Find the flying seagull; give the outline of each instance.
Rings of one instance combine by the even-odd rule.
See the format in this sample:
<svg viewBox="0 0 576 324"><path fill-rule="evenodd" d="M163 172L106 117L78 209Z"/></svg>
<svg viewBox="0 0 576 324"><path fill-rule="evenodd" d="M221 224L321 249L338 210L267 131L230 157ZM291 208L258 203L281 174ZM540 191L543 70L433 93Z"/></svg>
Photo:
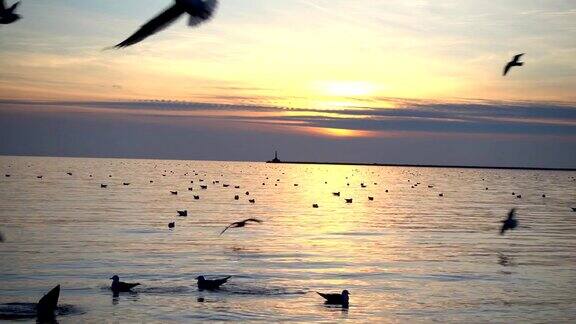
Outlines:
<svg viewBox="0 0 576 324"><path fill-rule="evenodd" d="M6 8L4 0L0 0L0 24L10 24L22 18L21 17L21 16L15 13L16 8L17 8L20 3L21 2L17 2L10 7Z"/></svg>
<svg viewBox="0 0 576 324"><path fill-rule="evenodd" d="M514 208L512 209L511 209L506 220L501 221L503 224L501 228L500 234L503 235L507 230L511 230L516 228L518 225L518 221L514 218L516 209Z"/></svg>
<svg viewBox="0 0 576 324"><path fill-rule="evenodd" d="M321 296L326 300L325 303L328 304L337 305L341 305L345 307L349 307L349 294L348 290L343 290L341 294L336 293L332 294L329 294L317 292L320 296Z"/></svg>
<svg viewBox="0 0 576 324"><path fill-rule="evenodd" d="M515 66L523 66L524 62L519 62L520 58L526 53L522 53L522 54L515 55L512 60L513 61L508 62L505 67L503 72L503 76L506 76L510 69Z"/></svg>
<svg viewBox="0 0 576 324"><path fill-rule="evenodd" d="M263 221L260 220L255 218L250 218L242 221L236 222L235 222L227 226L220 234L221 235L230 228L239 228L244 227L246 226L248 222L262 223Z"/></svg>
<svg viewBox="0 0 576 324"><path fill-rule="evenodd" d="M114 293L123 292L130 292L132 288L136 287L137 286L141 284L139 283L131 283L121 282L118 277L119 276L115 275L109 279L113 280L113 283L112 281L111 289Z"/></svg>
<svg viewBox="0 0 576 324"><path fill-rule="evenodd" d="M231 276L230 276L220 279L211 280L207 279L206 280L204 276L199 276L195 279L197 279L197 283L199 290L216 290L220 288L220 286L227 282L227 280L231 278Z"/></svg>
<svg viewBox="0 0 576 324"><path fill-rule="evenodd" d="M165 28L182 15L187 13L189 16L189 26L195 26L200 24L205 21L209 20L213 15L218 3L218 0L175 0L174 4L156 17L141 26L139 30L122 42L113 47L118 49L133 45L158 32Z"/></svg>

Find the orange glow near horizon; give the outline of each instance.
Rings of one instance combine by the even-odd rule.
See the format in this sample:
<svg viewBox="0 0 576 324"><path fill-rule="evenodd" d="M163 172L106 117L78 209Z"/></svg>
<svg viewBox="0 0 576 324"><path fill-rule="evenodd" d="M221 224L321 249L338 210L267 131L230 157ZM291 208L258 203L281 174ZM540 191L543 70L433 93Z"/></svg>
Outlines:
<svg viewBox="0 0 576 324"><path fill-rule="evenodd" d="M335 128L313 127L306 127L311 133L323 136L332 137L350 138L371 137L376 135L376 132L359 130L345 129Z"/></svg>

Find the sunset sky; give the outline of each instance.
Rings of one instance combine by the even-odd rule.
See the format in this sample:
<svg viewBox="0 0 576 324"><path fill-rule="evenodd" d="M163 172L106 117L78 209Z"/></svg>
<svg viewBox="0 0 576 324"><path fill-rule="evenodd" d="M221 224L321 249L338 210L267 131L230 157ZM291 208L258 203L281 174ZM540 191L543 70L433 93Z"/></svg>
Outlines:
<svg viewBox="0 0 576 324"><path fill-rule="evenodd" d="M201 159L263 160L278 148L287 159L404 163L576 167L576 2L571 0L505 0L501 1L461 0L432 1L416 0L222 0L212 21L191 29L183 19L141 43L122 50L102 50L125 39L141 25L172 3L166 0L24 0L18 10L24 19L10 25L0 25L0 154L143 157ZM515 54L525 52L525 65L502 78L502 67Z"/></svg>

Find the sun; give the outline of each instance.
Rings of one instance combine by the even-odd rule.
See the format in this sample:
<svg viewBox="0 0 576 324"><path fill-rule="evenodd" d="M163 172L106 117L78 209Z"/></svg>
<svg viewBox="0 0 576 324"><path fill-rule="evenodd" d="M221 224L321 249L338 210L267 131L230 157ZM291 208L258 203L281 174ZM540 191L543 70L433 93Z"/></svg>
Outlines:
<svg viewBox="0 0 576 324"><path fill-rule="evenodd" d="M375 89L374 85L368 82L358 81L326 81L321 83L320 87L323 92L328 95L333 96L347 97L352 96L365 96L371 94Z"/></svg>

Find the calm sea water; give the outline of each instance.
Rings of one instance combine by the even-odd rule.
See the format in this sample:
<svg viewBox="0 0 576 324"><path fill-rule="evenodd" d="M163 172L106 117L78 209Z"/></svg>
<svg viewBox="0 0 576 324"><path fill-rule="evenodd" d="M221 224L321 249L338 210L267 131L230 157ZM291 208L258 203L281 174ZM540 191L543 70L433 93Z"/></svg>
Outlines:
<svg viewBox="0 0 576 324"><path fill-rule="evenodd" d="M58 283L63 286L60 303L66 307L60 323L87 321L146 322L240 321L359 322L576 322L576 213L570 209L576 206L576 172L483 170L303 165L268 165L264 163L99 159L0 157L0 229L6 241L0 244L0 315L16 311L6 303L32 303ZM199 275L232 275L232 279L218 292L198 292L194 278ZM325 306L315 291L340 292L343 288L352 292L349 310ZM135 291L115 298L107 288L114 273L124 281L142 283ZM498 233L500 222L511 208L516 206L520 227L502 237ZM228 223L251 217L261 218L265 223L218 234ZM177 210L188 209L189 217L177 217ZM174 231L166 227L170 221L177 222ZM346 204L344 198L353 198L353 204ZM200 190L200 184L209 185L207 190Z"/></svg>

